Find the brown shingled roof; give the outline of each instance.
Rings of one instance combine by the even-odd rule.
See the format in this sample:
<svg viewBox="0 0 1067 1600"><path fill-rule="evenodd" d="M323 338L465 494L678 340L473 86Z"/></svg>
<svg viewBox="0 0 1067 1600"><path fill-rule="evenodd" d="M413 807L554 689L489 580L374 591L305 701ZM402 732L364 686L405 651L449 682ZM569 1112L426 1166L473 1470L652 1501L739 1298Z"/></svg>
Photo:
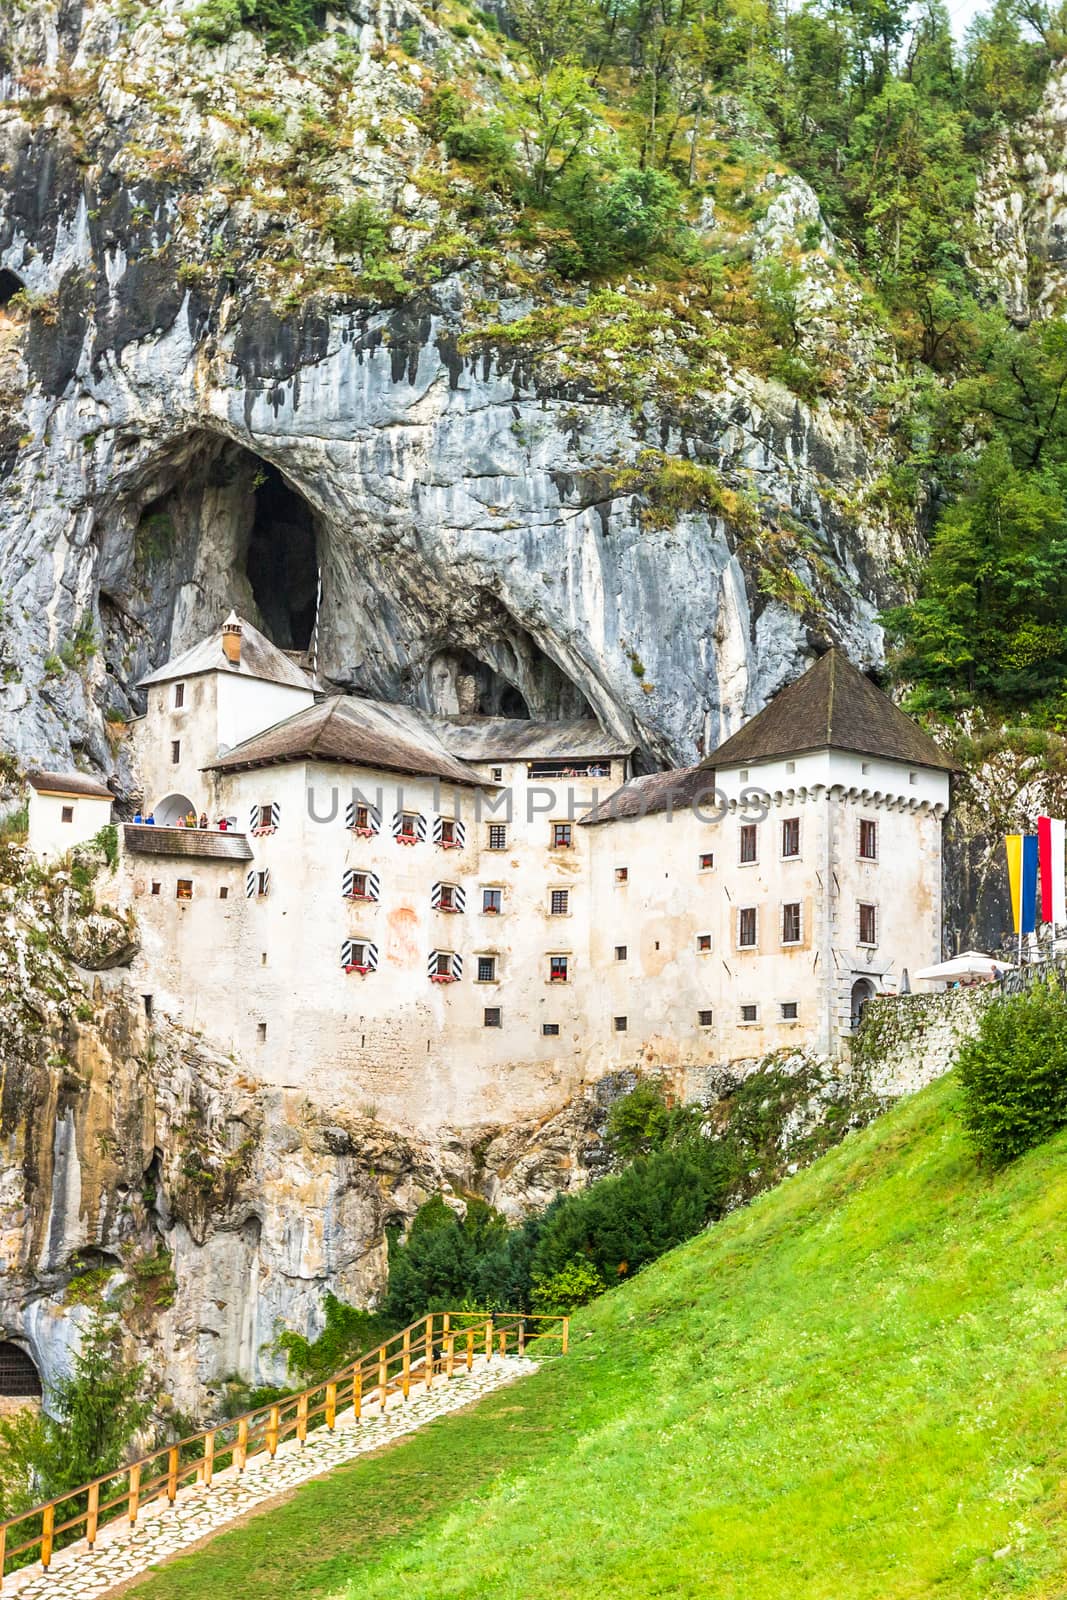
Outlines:
<svg viewBox="0 0 1067 1600"><path fill-rule="evenodd" d="M37 792L51 795L82 796L110 800L114 799L113 793L98 781L76 772L51 772L34 770L27 773L27 781Z"/></svg>
<svg viewBox="0 0 1067 1600"><path fill-rule="evenodd" d="M407 709L335 694L234 747L204 769L227 772L299 760L331 761L418 776L439 777L459 785L480 786L485 781L471 768L451 755L427 726L417 737Z"/></svg>
<svg viewBox="0 0 1067 1600"><path fill-rule="evenodd" d="M952 760L836 647L819 659L802 677L784 688L756 715L700 764L706 770L717 770L826 748L848 751L946 771L954 769Z"/></svg>
<svg viewBox="0 0 1067 1600"><path fill-rule="evenodd" d="M315 686L312 677L257 629L243 619L238 619L241 631L241 651L239 664L232 664L222 650L222 633L219 627L197 643L140 680L139 686L143 687L191 677L212 671L277 683L289 687L313 690Z"/></svg>
<svg viewBox="0 0 1067 1600"><path fill-rule="evenodd" d="M683 810L703 800L711 808L715 789L715 774L699 766L650 774L631 779L580 819L582 825L591 825L675 810Z"/></svg>
<svg viewBox="0 0 1067 1600"><path fill-rule="evenodd" d="M244 835L226 832L141 824L128 824L123 827L124 847L131 854L242 861L251 860L253 853Z"/></svg>

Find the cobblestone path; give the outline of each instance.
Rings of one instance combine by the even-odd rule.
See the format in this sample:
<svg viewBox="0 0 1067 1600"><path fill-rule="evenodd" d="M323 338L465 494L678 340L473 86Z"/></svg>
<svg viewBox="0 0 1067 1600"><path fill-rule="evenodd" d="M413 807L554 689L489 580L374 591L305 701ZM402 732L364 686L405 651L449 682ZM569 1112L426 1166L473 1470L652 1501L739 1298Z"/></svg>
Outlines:
<svg viewBox="0 0 1067 1600"><path fill-rule="evenodd" d="M198 1484L182 1490L172 1506L164 1499L147 1507L132 1530L123 1519L102 1529L92 1552L82 1542L56 1554L47 1573L37 1564L4 1577L2 1598L17 1594L21 1600L98 1600L154 1565L222 1529L273 1497L418 1429L422 1424L475 1402L478 1398L536 1369L536 1361L512 1356L494 1356L491 1362L476 1358L472 1371L437 1380L429 1392L414 1389L406 1404L398 1394L390 1397L383 1413L377 1403L364 1402L362 1419L356 1423L350 1410L338 1416L334 1432L316 1428L301 1447L294 1438L280 1445L273 1464L265 1454L253 1457L242 1474L229 1467L216 1475L209 1490Z"/></svg>

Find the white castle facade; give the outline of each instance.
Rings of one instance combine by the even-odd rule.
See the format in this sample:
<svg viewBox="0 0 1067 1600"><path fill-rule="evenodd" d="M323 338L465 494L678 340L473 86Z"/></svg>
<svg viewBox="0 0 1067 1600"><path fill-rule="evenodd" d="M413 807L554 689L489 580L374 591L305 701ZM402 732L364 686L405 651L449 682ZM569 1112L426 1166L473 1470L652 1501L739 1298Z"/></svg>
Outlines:
<svg viewBox="0 0 1067 1600"><path fill-rule="evenodd" d="M132 973L149 1011L169 1014L239 1060L258 1079L417 1129L472 1127L549 1114L585 1085L622 1068L666 1073L682 1096L699 1093L710 1068L801 1044L843 1055L863 1003L941 956L941 830L949 802L950 766L937 747L839 653L831 651L697 768L632 778L632 751L593 721L545 723L486 717L449 718L320 690L310 675L248 624L231 617L221 630L147 678L147 713L130 728L145 799L138 820L120 822L116 897L135 912L142 942ZM108 809L98 785L79 814L75 775L35 774L30 844L43 857L92 835Z"/></svg>

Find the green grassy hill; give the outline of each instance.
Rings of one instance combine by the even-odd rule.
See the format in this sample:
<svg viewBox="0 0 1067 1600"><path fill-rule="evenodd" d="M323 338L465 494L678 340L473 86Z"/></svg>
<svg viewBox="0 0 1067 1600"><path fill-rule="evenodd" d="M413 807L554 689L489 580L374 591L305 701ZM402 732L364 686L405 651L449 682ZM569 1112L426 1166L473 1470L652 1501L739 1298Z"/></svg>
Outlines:
<svg viewBox="0 0 1067 1600"><path fill-rule="evenodd" d="M956 1089L950 1078L903 1105L800 1174L602 1300L576 1320L573 1355L385 1453L342 1470L134 1588L137 1600L206 1600L255 1593L258 1599L568 1600L572 1597L714 1596L716 1600L890 1600L890 1596L1067 1595L1067 1529L1063 1517L1067 1463L1067 1136L1059 1137L999 1175L980 1173L951 1112Z"/></svg>

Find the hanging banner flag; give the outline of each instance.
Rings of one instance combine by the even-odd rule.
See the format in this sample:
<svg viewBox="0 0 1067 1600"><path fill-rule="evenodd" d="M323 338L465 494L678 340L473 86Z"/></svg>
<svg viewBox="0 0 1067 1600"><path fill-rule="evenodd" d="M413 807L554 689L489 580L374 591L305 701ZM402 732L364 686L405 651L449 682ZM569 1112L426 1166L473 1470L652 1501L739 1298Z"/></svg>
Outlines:
<svg viewBox="0 0 1067 1600"><path fill-rule="evenodd" d="M1051 848L1051 911L1047 920L1057 927L1067 924L1067 855L1067 821L1050 818Z"/></svg>
<svg viewBox="0 0 1067 1600"><path fill-rule="evenodd" d="M1037 924L1037 899L1039 862L1038 839L1036 835L1022 837L1021 906L1021 932L1025 934L1035 932Z"/></svg>
<svg viewBox="0 0 1067 1600"><path fill-rule="evenodd" d="M1040 907L1040 922L1048 923L1053 920L1052 903L1052 872L1053 856L1051 834L1051 818L1039 815L1037 823L1037 831L1039 855Z"/></svg>
<svg viewBox="0 0 1067 1600"><path fill-rule="evenodd" d="M1014 932L1018 934L1021 930L1022 839L1022 835L1014 834L1005 837L1005 841Z"/></svg>

